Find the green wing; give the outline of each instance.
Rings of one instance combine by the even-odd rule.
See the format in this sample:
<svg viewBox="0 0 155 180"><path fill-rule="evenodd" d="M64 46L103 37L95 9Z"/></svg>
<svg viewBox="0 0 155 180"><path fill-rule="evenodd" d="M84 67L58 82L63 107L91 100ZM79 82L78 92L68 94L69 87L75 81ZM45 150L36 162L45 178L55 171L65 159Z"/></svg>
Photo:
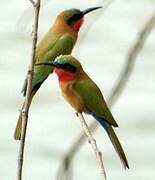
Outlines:
<svg viewBox="0 0 155 180"><path fill-rule="evenodd" d="M89 114L93 113L97 116L102 118L110 124L116 127L118 126L111 113L106 103L100 90L94 82L87 76L87 77L81 80L76 83L75 83L73 87L76 92L82 97L84 104Z"/></svg>
<svg viewBox="0 0 155 180"><path fill-rule="evenodd" d="M47 34L43 39L38 45L36 52L36 61L37 63L40 62L52 60L54 60L58 55L63 54L70 54L72 50L74 45L72 37L69 33L67 33L63 35L53 34L50 36L51 35L47 33Z"/></svg>
<svg viewBox="0 0 155 180"><path fill-rule="evenodd" d="M45 37L40 43L36 51L36 62L39 62L52 61L58 56L62 54L70 54L72 50L74 45L72 37L68 34L68 33L62 36L56 36L53 38L49 37L51 41L50 42L47 36L45 36ZM32 84L32 92L33 90L37 91L38 89L46 78L47 78L50 73L52 73L52 68L47 66L41 65L43 66L35 66L34 69L34 74ZM24 92L25 95L26 85L26 83L23 90Z"/></svg>

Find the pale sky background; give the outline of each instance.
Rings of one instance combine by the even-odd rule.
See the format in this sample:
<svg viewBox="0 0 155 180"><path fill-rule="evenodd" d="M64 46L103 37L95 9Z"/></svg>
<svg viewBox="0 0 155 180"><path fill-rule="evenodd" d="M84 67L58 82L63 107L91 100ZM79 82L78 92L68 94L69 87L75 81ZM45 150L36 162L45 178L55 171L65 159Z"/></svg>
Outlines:
<svg viewBox="0 0 155 180"><path fill-rule="evenodd" d="M111 110L120 127L116 132L123 146L129 161L131 169L125 172L110 142L104 132L104 129L100 127L94 135L100 148L103 153L104 164L107 172L108 180L155 180L155 132L154 134L155 127L155 60L155 31L152 31L143 49L137 59L132 75L116 105ZM0 66L0 118L1 122L0 129L0 180L11 180L16 178L17 155L18 153L19 143L13 140L13 134L22 101L22 94L20 93L30 59L31 45L31 15L32 9L28 0L1 1L0 10L0 51L1 55ZM87 34L82 44L78 43L73 51L73 55L80 59L85 70L98 85L106 98L110 93L113 86L118 77L125 62L129 50L135 42L139 32L143 27L147 21L155 11L155 0L115 0L110 6L93 25ZM64 100L61 95L56 76L54 74L46 81L37 94L35 99L31 107L25 150L24 175L24 179L35 180L53 180L61 162L61 158L81 131L81 127L75 115L74 111ZM42 37L54 20L57 14L63 9L76 8L84 9L98 5L99 1L86 0L82 1L72 0L68 1L60 0L53 0L51 1L41 1L44 6L41 10L39 28L39 38ZM76 156L74 163L74 179L100 179L94 155L87 142ZM79 41L94 18L99 12L94 12L86 17L84 24L79 35ZM86 116L87 123L92 122L91 116Z"/></svg>

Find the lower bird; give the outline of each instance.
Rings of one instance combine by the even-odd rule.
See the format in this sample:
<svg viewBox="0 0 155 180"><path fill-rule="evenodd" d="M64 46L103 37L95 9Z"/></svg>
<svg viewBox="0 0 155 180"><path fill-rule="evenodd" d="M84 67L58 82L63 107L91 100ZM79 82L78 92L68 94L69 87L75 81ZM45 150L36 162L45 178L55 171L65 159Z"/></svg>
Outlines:
<svg viewBox="0 0 155 180"><path fill-rule="evenodd" d="M52 71L54 66L54 72L57 74L61 90L62 90L62 94L64 97L76 111L78 113L83 113L83 112L91 115L96 119L105 130L107 133L115 149L125 168L129 168L128 162L122 147L114 131L113 127L118 127L118 126L106 103L102 94L100 90L93 80L86 74L81 65L79 61L72 56L70 55L60 55L53 61L39 63L36 65L46 65L51 66Z"/></svg>

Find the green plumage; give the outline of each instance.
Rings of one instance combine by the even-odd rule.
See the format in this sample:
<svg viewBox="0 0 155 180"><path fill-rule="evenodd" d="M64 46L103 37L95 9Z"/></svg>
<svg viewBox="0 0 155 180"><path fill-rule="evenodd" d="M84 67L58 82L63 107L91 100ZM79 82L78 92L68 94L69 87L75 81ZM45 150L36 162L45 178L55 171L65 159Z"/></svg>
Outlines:
<svg viewBox="0 0 155 180"><path fill-rule="evenodd" d="M78 95L80 95L88 114L89 113L95 116L98 121L98 118L96 117L99 117L99 121L100 123L105 129L111 141L123 164L125 168L129 168L129 167L125 154L121 145L112 127L110 126L118 127L118 126L105 101L100 90L94 82L86 75L81 79L76 81L75 82L73 85L73 90L77 92Z"/></svg>
<svg viewBox="0 0 155 180"><path fill-rule="evenodd" d="M38 48L38 49L36 52L36 63L41 62L53 61L58 55L63 54L70 54L73 48L74 43L72 38L70 34L69 35L68 33L61 36L57 36L53 38L51 37L48 38L48 37L45 37L44 41L42 41ZM37 90L45 79L47 78L50 73L52 73L52 69L50 67L46 66L35 66L34 69L34 75L32 83L32 91L35 90ZM48 43L43 46L46 40L47 39L49 44ZM49 41L50 38L51 38L51 41ZM39 48L42 47L43 47L43 49ZM54 43L52 42L53 40L54 42Z"/></svg>
<svg viewBox="0 0 155 180"><path fill-rule="evenodd" d="M42 40L39 44L36 50L36 61L35 63L41 62L52 61L59 55L64 54L70 54L73 48L76 41L76 35L71 33L71 31L66 31L59 33L53 32L53 29L50 29ZM33 97L44 81L48 76L49 74L53 72L53 70L51 67L47 66L35 66L34 69L34 73L32 83L32 88L30 100L30 105L33 98ZM21 130L22 118L21 113L20 113L15 131L14 135L14 139L16 140L20 140L21 136ZM23 88L23 93L25 96L26 92L26 88L27 84L25 83L27 82L26 79Z"/></svg>
<svg viewBox="0 0 155 180"><path fill-rule="evenodd" d="M62 93L65 98L71 105L76 111L81 113L83 112L92 115L100 124L105 130L107 133L113 145L125 168L129 168L128 162L122 147L114 130L113 127L118 127L118 126L108 107L100 90L94 81L91 80L89 76L85 73L79 61L73 57L69 55L65 55L57 57L53 63L46 63L47 65L51 65L51 67L55 66L56 70L55 71L59 78L60 88L61 86Z"/></svg>
<svg viewBox="0 0 155 180"><path fill-rule="evenodd" d="M76 41L77 40L78 32L82 24L84 16L89 13L102 7L92 7L94 8L90 8L83 10L85 11L81 11L78 9L72 9L66 10L60 13L57 17L54 24L46 34L42 40L39 44L36 50L36 52L35 63L39 63L43 62L52 61L58 56L62 54L63 55L71 54L73 48ZM30 98L30 104L35 94L49 74L53 72L53 68L46 66L35 66L34 69L34 73L32 83L32 88ZM14 135L15 140L19 140L21 135L22 119L22 117L20 113L18 120ZM27 80L25 80L23 91L24 95L26 94Z"/></svg>
<svg viewBox="0 0 155 180"><path fill-rule="evenodd" d="M110 124L115 127L119 127L118 126L111 113L108 108L100 90L94 82L85 74L85 75L82 79L78 80L73 84L73 88L82 98L84 104L88 112L94 113L98 116L100 117L104 117L105 121L106 121Z"/></svg>

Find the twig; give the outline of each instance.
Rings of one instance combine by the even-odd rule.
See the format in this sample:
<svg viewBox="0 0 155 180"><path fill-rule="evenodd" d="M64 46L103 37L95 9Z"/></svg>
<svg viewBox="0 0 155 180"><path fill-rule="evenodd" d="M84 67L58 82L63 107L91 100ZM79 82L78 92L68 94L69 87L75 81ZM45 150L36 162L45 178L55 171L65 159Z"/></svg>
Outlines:
<svg viewBox="0 0 155 180"><path fill-rule="evenodd" d="M102 159L102 153L100 152L95 139L93 137L85 120L82 113L77 113L77 115L80 121L83 128L85 134L88 140L88 141L92 147L93 151L94 151L97 161L98 164L100 169L101 180L107 179L106 176L106 174Z"/></svg>
<svg viewBox="0 0 155 180"><path fill-rule="evenodd" d="M40 4L40 0L36 0L36 2L30 0L34 8L34 22L32 34L32 51L30 64L28 68L27 79L27 85L26 94L24 102L24 105L22 109L22 127L21 138L19 152L18 162L17 175L17 180L22 180L22 173L23 165L24 155L24 151L25 143L26 133L28 118L29 108L30 96L32 84L33 74L34 65L35 61L35 55L37 40L38 24L39 18Z"/></svg>
<svg viewBox="0 0 155 180"><path fill-rule="evenodd" d="M108 103L109 107L112 107L121 94L124 89L127 82L133 70L134 64L138 55L143 47L145 42L147 39L147 38L153 29L155 24L155 14L153 14L149 20L147 22L144 27L141 31L135 43L128 53L126 63L119 78L114 87L111 94L108 99ZM61 169L64 169L63 174L62 172L61 178L66 173L65 170L66 168L68 172L69 171L71 164L71 162L73 158L80 148L86 139L85 140L85 136L83 132L81 132L72 145L69 150L64 156L63 161L62 159ZM97 126L96 122L93 122L89 127L89 128L92 132L96 130L98 126ZM66 162L64 161L68 160L67 167L65 167Z"/></svg>

